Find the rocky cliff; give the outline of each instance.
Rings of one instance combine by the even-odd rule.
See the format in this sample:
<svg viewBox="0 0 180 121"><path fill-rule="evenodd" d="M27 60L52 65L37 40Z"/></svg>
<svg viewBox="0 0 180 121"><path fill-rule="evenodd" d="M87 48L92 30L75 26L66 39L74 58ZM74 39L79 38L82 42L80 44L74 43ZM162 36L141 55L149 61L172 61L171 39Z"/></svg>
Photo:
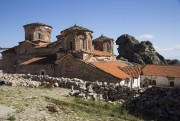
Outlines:
<svg viewBox="0 0 180 121"><path fill-rule="evenodd" d="M117 59L123 58L128 59L128 61L137 63L142 64L166 64L164 57L157 52L156 51L153 46L153 44L149 41L144 41L140 42L132 36L127 34L124 34L119 37L118 37L116 41L116 45L119 45L118 49L119 55L118 54Z"/></svg>

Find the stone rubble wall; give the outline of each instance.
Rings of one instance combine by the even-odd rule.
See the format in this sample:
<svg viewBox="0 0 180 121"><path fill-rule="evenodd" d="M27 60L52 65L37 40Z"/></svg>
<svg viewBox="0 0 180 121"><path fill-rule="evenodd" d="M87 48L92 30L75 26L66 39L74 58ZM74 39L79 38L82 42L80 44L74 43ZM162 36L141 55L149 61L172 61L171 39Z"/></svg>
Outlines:
<svg viewBox="0 0 180 121"><path fill-rule="evenodd" d="M147 89L141 94L137 97L130 101L127 101L126 103L126 107L129 109L134 109L145 110L153 114L158 115L160 119L157 120L172 121L179 121L180 119L180 88L173 88L157 87L153 87Z"/></svg>
<svg viewBox="0 0 180 121"><path fill-rule="evenodd" d="M98 100L113 101L120 101L122 104L125 100L129 100L128 99L138 95L138 90L134 90L136 89L131 90L130 88L124 86L120 86L120 84L109 83L109 84L105 82L97 82L99 81L93 82L83 81L83 80L75 78L69 79L71 78L55 77L51 77L47 75L42 76L42 75L19 74L11 74L3 73L1 70L0 75L0 85L5 84L11 86L22 86L35 88L36 87L47 87L49 88L54 87L58 87L67 88L71 89L71 92L69 92L69 95L83 98L90 99Z"/></svg>
<svg viewBox="0 0 180 121"><path fill-rule="evenodd" d="M145 89L147 90L139 89L129 89L131 88L121 86L118 84L102 82L90 82L84 81L80 79L75 78L69 79L71 78L55 77L51 77L46 75L44 76L39 75L21 74L12 74L2 73L2 71L0 71L0 85L7 84L5 85L14 86L22 86L35 88L36 87L45 87L49 88L56 87L68 88L72 90L69 93L70 96L72 96L89 99L109 101L110 102L115 101L119 103L123 103L126 107L127 109L144 110L157 115L165 120L165 119L169 120L173 120L177 121L180 120L180 88L168 88L152 87Z"/></svg>

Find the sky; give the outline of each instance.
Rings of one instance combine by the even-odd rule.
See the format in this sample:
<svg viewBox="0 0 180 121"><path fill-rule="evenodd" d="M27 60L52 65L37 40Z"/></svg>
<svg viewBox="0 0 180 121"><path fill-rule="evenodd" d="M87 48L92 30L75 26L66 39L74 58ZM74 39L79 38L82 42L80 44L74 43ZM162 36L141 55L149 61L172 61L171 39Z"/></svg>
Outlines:
<svg viewBox="0 0 180 121"><path fill-rule="evenodd" d="M148 40L152 42L156 50L166 58L169 59L180 59L180 0L0 0L0 47L12 47L18 45L18 41L19 42L24 40L24 30L23 25L35 22L39 22L47 24L53 27L51 40L56 42L56 35L60 34L60 30L61 31L76 24L87 28L93 31L93 39L97 38L102 34L115 40L123 34L129 34L133 36L140 41L144 41ZM115 43L114 52L118 56L117 47L118 47Z"/></svg>

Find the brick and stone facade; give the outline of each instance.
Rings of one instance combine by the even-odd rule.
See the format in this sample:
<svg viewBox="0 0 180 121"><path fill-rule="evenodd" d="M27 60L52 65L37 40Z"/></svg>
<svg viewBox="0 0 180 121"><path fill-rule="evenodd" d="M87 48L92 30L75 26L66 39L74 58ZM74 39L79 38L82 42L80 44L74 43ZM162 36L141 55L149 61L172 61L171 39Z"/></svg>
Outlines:
<svg viewBox="0 0 180 121"><path fill-rule="evenodd" d="M28 24L23 26L25 31L25 40L33 41L37 44L48 43L50 42L51 36L52 27L48 25L40 23L30 23L32 24Z"/></svg>
<svg viewBox="0 0 180 121"><path fill-rule="evenodd" d="M101 81L101 82L105 81L110 83L114 83L126 80L130 80L133 78L118 68L121 66L127 66L126 64L122 64L117 61L113 53L113 43L114 45L113 39L103 36L92 41L93 36L92 35L93 31L83 27L75 25L60 32L60 34L56 36L57 41L53 42L50 41L51 35L52 27L48 25L40 23L34 23L28 24L23 26L25 31L25 40L19 43L19 45L7 50L2 52L3 71L9 73L23 73L27 74L28 73L36 75L40 74L43 75L48 75L52 76L74 78L78 78L89 81ZM110 64L106 67L106 62L113 62ZM98 66L100 62L104 64L103 66Z"/></svg>
<svg viewBox="0 0 180 121"><path fill-rule="evenodd" d="M106 52L112 53L113 55L114 49L114 40L103 35L99 36L101 37L94 39L96 40L93 40L94 49Z"/></svg>

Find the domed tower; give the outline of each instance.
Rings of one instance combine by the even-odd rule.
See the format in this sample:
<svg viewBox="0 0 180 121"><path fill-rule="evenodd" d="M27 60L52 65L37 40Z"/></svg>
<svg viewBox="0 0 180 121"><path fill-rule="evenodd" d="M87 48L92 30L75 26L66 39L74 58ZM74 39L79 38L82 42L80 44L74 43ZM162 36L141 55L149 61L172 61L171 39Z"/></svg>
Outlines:
<svg viewBox="0 0 180 121"><path fill-rule="evenodd" d="M111 38L109 38L105 36L101 35L100 37L95 39L94 41L93 39L93 45L95 50L103 51L108 52L114 54L114 40Z"/></svg>
<svg viewBox="0 0 180 121"><path fill-rule="evenodd" d="M48 25L41 23L30 23L32 24L28 24L23 26L25 31L25 40L27 40L32 41L32 42L37 44L46 43L50 43L51 35L52 27Z"/></svg>
<svg viewBox="0 0 180 121"><path fill-rule="evenodd" d="M58 40L62 40L62 47L65 51L78 52L89 52L89 54L92 50L92 33L94 32L86 28L79 26L75 25L73 26L62 31L61 30L61 35L58 35L57 38Z"/></svg>

